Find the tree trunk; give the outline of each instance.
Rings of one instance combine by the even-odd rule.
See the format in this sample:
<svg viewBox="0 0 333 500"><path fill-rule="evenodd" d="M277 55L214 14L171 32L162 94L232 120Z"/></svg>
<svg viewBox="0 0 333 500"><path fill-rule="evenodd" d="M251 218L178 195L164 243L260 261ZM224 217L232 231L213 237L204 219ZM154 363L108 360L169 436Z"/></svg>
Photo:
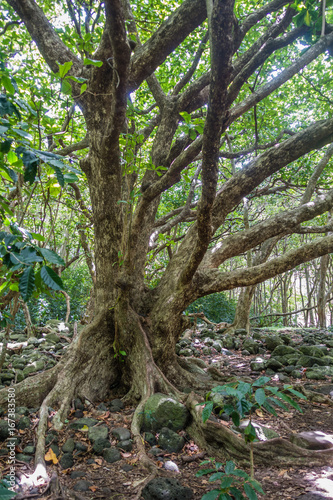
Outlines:
<svg viewBox="0 0 333 500"><path fill-rule="evenodd" d="M233 326L234 329L246 329L249 334L250 328L250 312L252 300L254 294L257 286L250 286L242 289L238 298L234 321Z"/></svg>
<svg viewBox="0 0 333 500"><path fill-rule="evenodd" d="M326 278L330 257L327 253L327 255L320 257L320 276L318 288L317 305L318 323L320 327L325 328L326 326Z"/></svg>

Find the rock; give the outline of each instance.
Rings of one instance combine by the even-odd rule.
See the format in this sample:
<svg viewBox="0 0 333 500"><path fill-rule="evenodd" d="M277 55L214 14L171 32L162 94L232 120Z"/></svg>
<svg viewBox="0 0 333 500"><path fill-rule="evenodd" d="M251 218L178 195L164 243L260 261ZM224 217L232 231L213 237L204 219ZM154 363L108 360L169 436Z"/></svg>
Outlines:
<svg viewBox="0 0 333 500"><path fill-rule="evenodd" d="M261 371L265 369L266 365L266 363L264 359L260 358L256 358L256 359L250 362L250 366L251 370L256 371Z"/></svg>
<svg viewBox="0 0 333 500"><path fill-rule="evenodd" d="M29 364L23 369L23 373L25 377L31 373L35 373L36 372L44 369L45 365L44 361L42 360L38 360L40 361L34 361L33 363Z"/></svg>
<svg viewBox="0 0 333 500"><path fill-rule="evenodd" d="M120 411L124 409L124 405L122 401L119 399L115 399L110 402L109 410L112 412L116 412Z"/></svg>
<svg viewBox="0 0 333 500"><path fill-rule="evenodd" d="M91 442L94 442L98 440L99 439L106 439L108 436L108 427L104 425L96 427L90 427L88 433L88 437Z"/></svg>
<svg viewBox="0 0 333 500"><path fill-rule="evenodd" d="M46 341L54 344L62 342L61 341L61 339L54 333L50 333L46 335L45 338Z"/></svg>
<svg viewBox="0 0 333 500"><path fill-rule="evenodd" d="M326 434L321 431L306 431L290 436L290 441L300 447L313 450L320 450L333 448L333 435Z"/></svg>
<svg viewBox="0 0 333 500"><path fill-rule="evenodd" d="M294 378L298 379L302 378L303 374L304 373L300 370L295 369L291 371L291 376Z"/></svg>
<svg viewBox="0 0 333 500"><path fill-rule="evenodd" d="M81 477L83 477L87 474L85 472L81 471L73 471L70 476L72 480L73 479L77 479Z"/></svg>
<svg viewBox="0 0 333 500"><path fill-rule="evenodd" d="M74 401L74 408L77 410L83 410L85 409L84 405L81 400L80 398L76 398Z"/></svg>
<svg viewBox="0 0 333 500"><path fill-rule="evenodd" d="M250 338L246 338L243 342L242 347L246 350L251 354L257 354L259 349L259 345L258 344L254 339Z"/></svg>
<svg viewBox="0 0 333 500"><path fill-rule="evenodd" d="M189 487L184 487L176 480L172 478L165 478L159 477L152 480L146 485L142 491L142 497L146 500L189 500L193 498L193 492Z"/></svg>
<svg viewBox="0 0 333 500"><path fill-rule="evenodd" d="M117 461L121 460L121 456L119 451L117 448L113 447L105 449L104 448L103 454L103 458L109 463L113 463Z"/></svg>
<svg viewBox="0 0 333 500"><path fill-rule="evenodd" d="M219 341L214 341L212 345L212 346L217 352L221 352L223 346L221 342Z"/></svg>
<svg viewBox="0 0 333 500"><path fill-rule="evenodd" d="M234 336L230 335L224 335L222 339L223 347L227 349L233 349L234 347Z"/></svg>
<svg viewBox="0 0 333 500"><path fill-rule="evenodd" d="M285 344L284 343L283 341L279 336L275 335L268 335L265 339L265 343L267 348L269 351L273 351L277 346Z"/></svg>
<svg viewBox="0 0 333 500"><path fill-rule="evenodd" d="M175 432L168 428L163 427L159 435L158 442L159 446L170 453L178 453L183 447L185 443L184 438L180 436Z"/></svg>
<svg viewBox="0 0 333 500"><path fill-rule="evenodd" d="M143 430L148 431L159 431L162 427L167 427L175 431L185 428L189 418L189 413L185 406L171 397L161 393L156 393L148 399L144 408Z"/></svg>
<svg viewBox="0 0 333 500"><path fill-rule="evenodd" d="M323 360L320 358L304 355L303 355L299 358L298 363L298 365L304 367L311 367L316 364L316 365L321 366L325 366L325 361L321 361Z"/></svg>
<svg viewBox="0 0 333 500"><path fill-rule="evenodd" d="M266 363L266 368L273 370L275 372L282 368L283 366L281 362L276 359L272 358L270 358Z"/></svg>
<svg viewBox="0 0 333 500"><path fill-rule="evenodd" d="M63 469L67 469L72 467L74 465L74 461L73 456L71 453L64 453L61 458L60 460L60 464Z"/></svg>
<svg viewBox="0 0 333 500"><path fill-rule="evenodd" d="M4 441L8 438L10 434L9 433L8 421L0 420L0 441Z"/></svg>
<svg viewBox="0 0 333 500"><path fill-rule="evenodd" d="M299 347L299 351L303 354L308 356L320 358L321 357L328 352L328 349L324 346L319 346L314 345L310 346L301 346Z"/></svg>
<svg viewBox="0 0 333 500"><path fill-rule="evenodd" d="M112 429L112 435L116 437L117 440L123 441L127 440L131 438L131 434L129 430L126 428L119 427L117 428Z"/></svg>
<svg viewBox="0 0 333 500"><path fill-rule="evenodd" d="M234 333L236 333L234 334L238 336L242 336L244 337L248 335L248 333L246 329L240 328L242 329L236 329Z"/></svg>
<svg viewBox="0 0 333 500"><path fill-rule="evenodd" d="M88 446L85 444L81 442L76 442L75 445L75 450L77 450L79 452L83 452L83 453L87 451L88 450Z"/></svg>
<svg viewBox="0 0 333 500"><path fill-rule="evenodd" d="M322 394L327 395L333 396L333 384L326 384L328 385L316 386L318 385L311 386L313 385L307 386L306 384L305 388Z"/></svg>
<svg viewBox="0 0 333 500"><path fill-rule="evenodd" d="M23 430L29 428L31 423L30 420L31 419L27 416L23 416L19 421L17 425L17 426L19 430Z"/></svg>
<svg viewBox="0 0 333 500"><path fill-rule="evenodd" d="M15 377L14 373L6 372L2 372L4 373L1 373L0 377L2 381L2 382L14 380L15 378Z"/></svg>
<svg viewBox="0 0 333 500"><path fill-rule="evenodd" d="M245 349L241 351L241 354L244 356L249 356L252 354L247 350Z"/></svg>
<svg viewBox="0 0 333 500"><path fill-rule="evenodd" d="M58 437L56 431L52 429L46 436L45 439L45 444L46 446L50 445L50 443L54 442L58 442Z"/></svg>
<svg viewBox="0 0 333 500"><path fill-rule="evenodd" d="M132 465L128 464L124 464L121 468L126 472L128 472L132 470L133 470L134 467Z"/></svg>
<svg viewBox="0 0 333 500"><path fill-rule="evenodd" d="M133 446L132 444L132 440L128 439L128 440L119 441L118 445L117 443L117 448L121 449L128 452L132 451Z"/></svg>
<svg viewBox="0 0 333 500"><path fill-rule="evenodd" d="M307 379L312 380L325 380L326 378L325 373L324 373L321 371L313 369L309 370L306 370L305 375Z"/></svg>
<svg viewBox="0 0 333 500"><path fill-rule="evenodd" d="M193 352L191 348L183 348L185 349L181 349L178 354L181 356L189 357L193 355Z"/></svg>
<svg viewBox="0 0 333 500"><path fill-rule="evenodd" d="M104 412L108 411L108 410L107 406L103 403L102 403L97 406L97 410L100 410L98 411Z"/></svg>
<svg viewBox="0 0 333 500"><path fill-rule="evenodd" d="M23 449L23 453L26 454L34 454L36 450L36 447L33 445L28 445Z"/></svg>
<svg viewBox="0 0 333 500"><path fill-rule="evenodd" d="M33 457L28 455L26 455L22 453L17 453L15 457L16 460L21 461L28 463L31 461Z"/></svg>
<svg viewBox="0 0 333 500"><path fill-rule="evenodd" d="M144 435L144 440L151 446L153 446L157 444L157 442L156 438L153 434L149 432L145 432Z"/></svg>
<svg viewBox="0 0 333 500"><path fill-rule="evenodd" d="M279 356L284 356L292 354L296 356L297 352L293 347L284 345L277 345L279 346L275 347L271 355L272 356L274 357Z"/></svg>
<svg viewBox="0 0 333 500"><path fill-rule="evenodd" d="M202 351L203 355L206 355L207 356L212 354L212 349L210 347L204 346L206 347L203 347Z"/></svg>
<svg viewBox="0 0 333 500"><path fill-rule="evenodd" d="M95 453L99 455L103 454L103 450L111 447L111 444L109 440L107 439L98 439L94 441L93 448L92 448L94 452Z"/></svg>
<svg viewBox="0 0 333 500"><path fill-rule="evenodd" d="M86 480L80 480L74 485L73 489L76 491L84 492L89 490L90 486L92 486L92 483Z"/></svg>
<svg viewBox="0 0 333 500"><path fill-rule="evenodd" d="M75 447L75 443L73 438L68 438L62 447L62 451L65 453L71 453L73 452Z"/></svg>
<svg viewBox="0 0 333 500"><path fill-rule="evenodd" d="M70 429L78 430L84 427L85 426L92 427L98 423L99 421L95 419L87 417L83 418L80 418L75 421L70 423L69 426Z"/></svg>

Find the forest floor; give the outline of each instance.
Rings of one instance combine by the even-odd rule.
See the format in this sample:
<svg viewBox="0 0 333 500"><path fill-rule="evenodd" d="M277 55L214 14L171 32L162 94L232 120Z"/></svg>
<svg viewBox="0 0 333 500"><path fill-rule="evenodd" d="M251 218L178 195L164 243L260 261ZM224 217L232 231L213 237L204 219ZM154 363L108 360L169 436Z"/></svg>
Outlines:
<svg viewBox="0 0 333 500"><path fill-rule="evenodd" d="M110 464L100 456L93 454L86 432L71 429L69 424L75 421L73 408L68 418L68 423L58 435L58 443L59 448L70 438L86 444L88 448L86 452L76 457L73 467L64 470L59 463L48 465L48 474L58 478L66 499L96 499L135 500L138 488L146 479L148 474L140 463L135 448L130 452L122 452L120 461ZM333 499L333 467L292 467L278 468L272 462L264 466L255 466L255 479L260 482L266 494L257 496L268 500L283 499L295 499L306 494L308 499L327 498ZM303 414L293 409L288 412L280 410L277 417L260 411L255 417L255 421L276 431L283 437L297 432L314 430L333 435L333 409L329 405L299 401ZM176 478L183 486L189 486L193 492L193 500L198 500L211 489L218 487L218 483L210 483L207 476L196 477L196 473L201 469L203 451L188 438L183 450L177 454L167 454L161 451L161 456L152 457L159 469L159 476ZM109 427L124 427L129 429L134 411L134 407L126 407L120 412L100 411L98 405L85 408L83 417L93 417ZM228 356L229 365L225 370L226 374L241 377L246 376L254 379L259 376L250 371L250 362L257 356L242 356L241 351L232 351L232 356ZM54 499L49 489L42 485L38 488L28 488L24 493L20 492L17 498ZM20 432L21 442L19 452L26 444L35 442L35 429L38 419L35 414L35 425ZM17 462L16 466L19 470L23 479L33 473L33 463ZM202 357L205 361L218 367L224 357L218 354ZM178 466L179 472L165 470L163 459L171 460ZM4 474L8 471L7 458L0 455L0 469ZM332 378L320 381L311 381L311 384L322 385L332 383ZM86 491L74 491L78 481L85 484ZM296 381L306 384L310 382L305 379ZM189 462L198 454L200 458ZM227 422L221 422L225 425L232 425ZM309 494L315 491L315 496ZM206 454L204 459L210 458Z"/></svg>

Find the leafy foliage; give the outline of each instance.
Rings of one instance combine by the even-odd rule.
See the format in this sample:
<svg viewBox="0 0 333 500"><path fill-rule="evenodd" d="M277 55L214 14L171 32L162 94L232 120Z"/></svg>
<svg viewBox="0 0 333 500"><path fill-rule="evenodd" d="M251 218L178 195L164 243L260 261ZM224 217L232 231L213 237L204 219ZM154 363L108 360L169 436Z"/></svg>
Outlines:
<svg viewBox="0 0 333 500"><path fill-rule="evenodd" d="M191 313L198 312L203 312L208 319L213 322L217 323L226 321L224 322L232 323L235 315L236 305L236 301L227 299L225 293L217 293L195 300L186 310Z"/></svg>
<svg viewBox="0 0 333 500"><path fill-rule="evenodd" d="M251 478L244 470L236 468L234 461L227 461L224 467L224 472L221 471L223 464L212 459L203 462L199 465L204 465L208 464L212 466L207 469L203 469L197 472L196 477L201 477L206 475L210 475L209 482L214 482L219 480L220 484L218 489L211 490L204 495L201 500L232 500L232 498L238 500L248 498L251 500L257 500L257 492L264 494L261 486L259 482Z"/></svg>

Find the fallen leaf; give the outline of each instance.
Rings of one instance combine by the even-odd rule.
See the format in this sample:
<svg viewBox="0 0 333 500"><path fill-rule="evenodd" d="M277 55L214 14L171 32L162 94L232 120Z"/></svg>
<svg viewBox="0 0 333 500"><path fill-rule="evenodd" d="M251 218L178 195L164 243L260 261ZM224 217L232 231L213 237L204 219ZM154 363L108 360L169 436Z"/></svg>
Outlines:
<svg viewBox="0 0 333 500"><path fill-rule="evenodd" d="M85 425L80 429L78 430L81 432L87 432L89 431L89 427L86 425Z"/></svg>
<svg viewBox="0 0 333 500"><path fill-rule="evenodd" d="M259 409L256 409L255 413L259 416L261 417L265 417L264 416L263 412Z"/></svg>
<svg viewBox="0 0 333 500"><path fill-rule="evenodd" d="M55 454L51 448L50 448L46 454L45 455L45 461L50 462L54 463L52 464L57 464L58 462L58 460Z"/></svg>
<svg viewBox="0 0 333 500"><path fill-rule="evenodd" d="M283 476L287 471L287 469L285 470L281 470L278 475L279 476Z"/></svg>
<svg viewBox="0 0 333 500"><path fill-rule="evenodd" d="M127 452L121 452L121 456L126 459L126 458L130 458L132 456L131 453Z"/></svg>
<svg viewBox="0 0 333 500"><path fill-rule="evenodd" d="M94 486L90 486L89 489L93 492L94 492L99 488L97 487L93 485Z"/></svg>

